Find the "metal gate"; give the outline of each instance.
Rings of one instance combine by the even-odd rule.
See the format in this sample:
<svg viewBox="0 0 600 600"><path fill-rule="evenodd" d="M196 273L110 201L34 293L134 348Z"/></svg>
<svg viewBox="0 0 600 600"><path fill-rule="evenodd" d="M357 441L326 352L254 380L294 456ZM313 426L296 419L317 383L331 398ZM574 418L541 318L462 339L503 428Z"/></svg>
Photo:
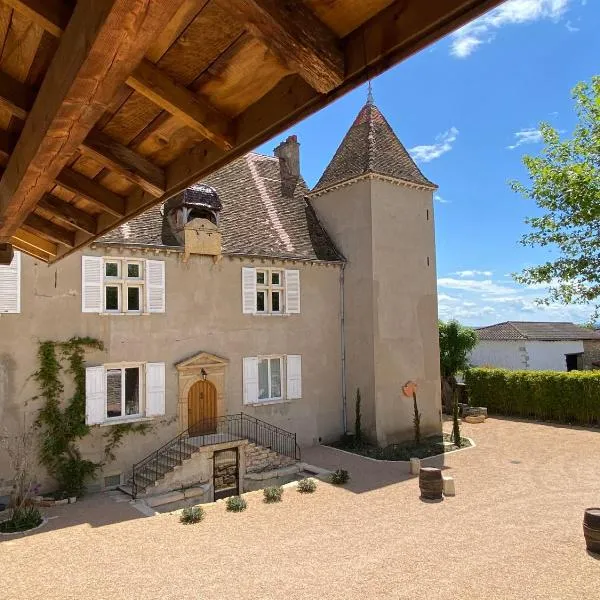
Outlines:
<svg viewBox="0 0 600 600"><path fill-rule="evenodd" d="M213 460L213 476L214 498L215 501L219 499L239 494L239 471L238 448L214 451Z"/></svg>

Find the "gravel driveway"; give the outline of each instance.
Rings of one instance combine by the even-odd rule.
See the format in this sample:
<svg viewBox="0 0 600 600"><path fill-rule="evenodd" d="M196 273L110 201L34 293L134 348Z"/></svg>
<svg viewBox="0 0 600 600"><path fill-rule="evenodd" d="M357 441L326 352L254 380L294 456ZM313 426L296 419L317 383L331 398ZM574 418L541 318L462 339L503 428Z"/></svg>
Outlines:
<svg viewBox="0 0 600 600"><path fill-rule="evenodd" d="M349 467L354 480L347 489L321 484L311 497L288 489L281 504L264 505L259 492L248 494L249 508L244 514L227 514L222 503L208 507L205 521L195 526L181 526L175 513L146 518L126 503L118 503L104 495L91 496L74 506L49 509L50 523L36 534L0 542L0 596L3 600L20 599L216 599L423 599L600 599L600 558L586 553L582 532L583 508L600 505L600 430L595 431L489 418L483 425L463 425L463 434L473 438L478 447L446 456L446 472L455 476L457 496L432 505L419 500L417 479L408 478L402 465L387 465L325 449L307 450L305 457L322 463Z"/></svg>

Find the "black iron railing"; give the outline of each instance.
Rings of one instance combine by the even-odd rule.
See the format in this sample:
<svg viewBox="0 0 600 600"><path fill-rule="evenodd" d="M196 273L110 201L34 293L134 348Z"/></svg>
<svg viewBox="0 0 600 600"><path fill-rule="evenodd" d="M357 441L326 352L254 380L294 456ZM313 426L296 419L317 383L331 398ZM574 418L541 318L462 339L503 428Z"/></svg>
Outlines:
<svg viewBox="0 0 600 600"><path fill-rule="evenodd" d="M133 499L141 491L153 484L188 458L201 447L211 445L246 439L256 444L293 459L300 460L300 451L295 434L243 413L206 419L198 422L153 452L141 461L133 465L130 483Z"/></svg>

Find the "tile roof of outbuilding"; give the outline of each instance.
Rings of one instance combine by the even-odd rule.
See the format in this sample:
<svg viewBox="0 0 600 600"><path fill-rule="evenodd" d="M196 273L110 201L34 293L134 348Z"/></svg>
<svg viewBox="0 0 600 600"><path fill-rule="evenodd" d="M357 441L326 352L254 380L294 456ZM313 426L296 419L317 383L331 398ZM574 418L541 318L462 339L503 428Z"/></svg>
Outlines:
<svg viewBox="0 0 600 600"><path fill-rule="evenodd" d="M293 197L284 197L281 192L281 179L278 159L249 152L200 181L216 189L223 206L220 216L219 227L222 234L222 249L224 254L232 254L312 260L339 261L344 259L320 223L306 196L309 190L302 178L298 182ZM157 205L99 239L98 243L116 243L164 246L161 235L163 218L160 209Z"/></svg>
<svg viewBox="0 0 600 600"><path fill-rule="evenodd" d="M421 172L377 106L370 99L361 109L319 181L313 189L312 193L321 191L338 184L370 173L377 174L435 189L437 186L428 180Z"/></svg>
<svg viewBox="0 0 600 600"><path fill-rule="evenodd" d="M568 322L540 322L509 321L498 324L476 328L479 340L503 341L520 340L556 341L575 340L600 340L600 332Z"/></svg>

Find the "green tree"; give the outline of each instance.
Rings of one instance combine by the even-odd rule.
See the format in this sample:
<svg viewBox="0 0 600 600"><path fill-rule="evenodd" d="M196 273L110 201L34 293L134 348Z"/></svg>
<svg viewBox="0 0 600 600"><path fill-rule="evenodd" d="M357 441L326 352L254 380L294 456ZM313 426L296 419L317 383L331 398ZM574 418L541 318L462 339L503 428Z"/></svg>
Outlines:
<svg viewBox="0 0 600 600"><path fill-rule="evenodd" d="M453 396L456 385L456 374L469 368L468 356L477 343L477 335L474 329L461 325L456 320L452 320L447 323L440 321L439 326L440 362L440 366L442 381L442 397L444 409L448 413L452 412Z"/></svg>
<svg viewBox="0 0 600 600"><path fill-rule="evenodd" d="M558 131L545 122L539 125L544 147L539 157L524 156L523 161L529 173L530 186L517 182L510 183L513 190L534 201L541 211L540 215L526 219L532 230L520 240L526 246L546 248L552 252L552 259L542 264L530 267L515 275L516 281L526 284L541 284L547 286L549 291L547 297L539 299L540 303L560 302L566 304L581 304L594 303L598 315L600 291L600 76L595 76L590 83L580 82L572 91L578 122L570 139L561 139Z"/></svg>

